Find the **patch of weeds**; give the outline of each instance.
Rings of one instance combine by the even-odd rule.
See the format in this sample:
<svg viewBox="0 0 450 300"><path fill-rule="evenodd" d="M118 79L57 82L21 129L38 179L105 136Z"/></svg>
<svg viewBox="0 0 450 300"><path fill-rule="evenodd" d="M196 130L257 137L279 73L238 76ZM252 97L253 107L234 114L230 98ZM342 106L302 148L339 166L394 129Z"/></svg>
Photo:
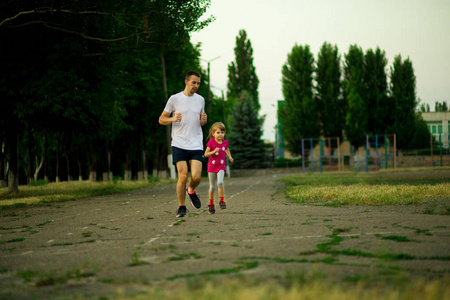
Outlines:
<svg viewBox="0 0 450 300"><path fill-rule="evenodd" d="M383 236L382 239L391 240L398 242L408 242L413 241L408 238L409 237L401 236L394 235L391 235L387 236Z"/></svg>
<svg viewBox="0 0 450 300"><path fill-rule="evenodd" d="M173 213L170 211L164 211L168 214L171 215Z"/></svg>
<svg viewBox="0 0 450 300"><path fill-rule="evenodd" d="M72 242L68 242L64 243L55 243L50 246L67 246L74 245L74 243Z"/></svg>
<svg viewBox="0 0 450 300"><path fill-rule="evenodd" d="M93 243L97 240L94 239L90 239L92 240L88 240L80 242L79 244L89 243Z"/></svg>
<svg viewBox="0 0 450 300"><path fill-rule="evenodd" d="M361 251L359 250L345 249L338 252L341 254L350 256L367 257L374 257L377 256L371 253Z"/></svg>
<svg viewBox="0 0 450 300"><path fill-rule="evenodd" d="M302 263L311 262L310 260L306 259L285 258L277 257L257 256L244 256L246 257L241 257L238 259L238 263L243 263L244 260L250 260L248 259L255 260L266 260L281 263L291 263L295 262L298 263Z"/></svg>
<svg viewBox="0 0 450 300"><path fill-rule="evenodd" d="M150 220L155 218L153 217L149 216L148 215L146 219Z"/></svg>
<svg viewBox="0 0 450 300"><path fill-rule="evenodd" d="M218 223L214 220L207 220L207 222L214 223Z"/></svg>
<svg viewBox="0 0 450 300"><path fill-rule="evenodd" d="M432 256L430 257L424 257L423 259L441 260L446 261L450 260L450 256Z"/></svg>
<svg viewBox="0 0 450 300"><path fill-rule="evenodd" d="M199 232L191 232L193 233L188 233L185 235L190 236L197 236L202 234Z"/></svg>
<svg viewBox="0 0 450 300"><path fill-rule="evenodd" d="M334 245L338 245L344 238L340 237L336 234L333 234L328 237L331 237L331 241L323 243L317 244L317 248L319 252L327 253L331 253L330 247Z"/></svg>
<svg viewBox="0 0 450 300"><path fill-rule="evenodd" d="M43 226L51 223L53 221L51 220L47 220L49 219L46 220L43 222L39 224L36 225L38 226Z"/></svg>
<svg viewBox="0 0 450 300"><path fill-rule="evenodd" d="M66 283L70 279L75 279L89 277L96 274L89 268L83 268L79 269L75 269L67 272L63 274L58 275L52 272L42 273L36 271L26 270L20 271L16 274L27 282L31 282L37 277L35 284L37 286L48 286L58 284Z"/></svg>
<svg viewBox="0 0 450 300"><path fill-rule="evenodd" d="M376 256L378 257L378 258L386 260L411 260L416 258L417 257L407 254L400 253L398 254L390 253L387 253Z"/></svg>
<svg viewBox="0 0 450 300"><path fill-rule="evenodd" d="M133 252L132 256L132 260L129 266L135 266L149 264L148 262L144 261L139 258L141 251L142 253L142 249L143 248L139 247Z"/></svg>
<svg viewBox="0 0 450 300"><path fill-rule="evenodd" d="M331 219L323 219L324 222L331 222L333 220Z"/></svg>
<svg viewBox="0 0 450 300"><path fill-rule="evenodd" d="M93 232L89 231L90 232L83 232L82 235L83 238L90 237L92 236Z"/></svg>
<svg viewBox="0 0 450 300"><path fill-rule="evenodd" d="M353 227L348 227L346 228L337 228L333 229L333 230L332 234L335 235L340 234L338 233L349 232L352 228Z"/></svg>
<svg viewBox="0 0 450 300"><path fill-rule="evenodd" d="M110 229L112 230L120 230L120 228L116 227L112 228Z"/></svg>
<svg viewBox="0 0 450 300"><path fill-rule="evenodd" d="M243 212L232 212L232 214L240 214L241 215L245 213Z"/></svg>
<svg viewBox="0 0 450 300"><path fill-rule="evenodd" d="M234 268L222 269L213 270L205 271L198 274L200 275L206 275L227 274L239 272L241 270L246 270L255 268L259 266L259 262L255 261L251 262L249 262L238 266ZM171 280L182 277L186 277L183 275L176 275L167 279ZM195 274L190 273L186 274L188 278L189 277L193 276Z"/></svg>
<svg viewBox="0 0 450 300"><path fill-rule="evenodd" d="M202 258L204 257L196 253L192 252L190 253L174 253L175 256L169 258L169 261L173 261L182 260L191 259L189 258L198 259Z"/></svg>
<svg viewBox="0 0 450 300"><path fill-rule="evenodd" d="M327 257L320 260L320 261L326 264L332 264L336 262L337 260L338 262L338 259L334 257Z"/></svg>
<svg viewBox="0 0 450 300"><path fill-rule="evenodd" d="M3 274L8 272L9 271L5 268L0 268L0 274Z"/></svg>
<svg viewBox="0 0 450 300"><path fill-rule="evenodd" d="M329 207L333 207L337 208L338 207L342 207L342 204L341 204L337 202L329 202L331 203L326 203L321 206Z"/></svg>
<svg viewBox="0 0 450 300"><path fill-rule="evenodd" d="M38 274L38 272L37 271L27 270L21 270L23 271L18 271L17 274L20 277L26 282L31 282L32 278Z"/></svg>
<svg viewBox="0 0 450 300"><path fill-rule="evenodd" d="M231 244L232 247L239 247L239 245L235 243Z"/></svg>
<svg viewBox="0 0 450 300"><path fill-rule="evenodd" d="M424 214L437 215L449 215L450 213L450 203L449 205L448 201L442 200L436 200L435 202L428 205L423 211Z"/></svg>
<svg viewBox="0 0 450 300"><path fill-rule="evenodd" d="M432 235L429 231L428 229L424 229L414 228L416 229L415 232L417 234L422 234L430 236Z"/></svg>
<svg viewBox="0 0 450 300"><path fill-rule="evenodd" d="M312 225L312 223L308 222L303 222L305 223L301 223L301 225Z"/></svg>
<svg viewBox="0 0 450 300"><path fill-rule="evenodd" d="M270 232L267 232L263 233L259 234L259 235L264 236L271 235L274 233Z"/></svg>
<svg viewBox="0 0 450 300"><path fill-rule="evenodd" d="M447 226L443 225L439 225L437 226L433 227L435 228L447 228Z"/></svg>
<svg viewBox="0 0 450 300"><path fill-rule="evenodd" d="M10 240L4 241L0 241L0 244L6 243L10 243L21 242L25 240L25 238L15 238Z"/></svg>
<svg viewBox="0 0 450 300"><path fill-rule="evenodd" d="M103 278L99 279L99 282L104 283L114 283L115 281L114 279L106 278Z"/></svg>

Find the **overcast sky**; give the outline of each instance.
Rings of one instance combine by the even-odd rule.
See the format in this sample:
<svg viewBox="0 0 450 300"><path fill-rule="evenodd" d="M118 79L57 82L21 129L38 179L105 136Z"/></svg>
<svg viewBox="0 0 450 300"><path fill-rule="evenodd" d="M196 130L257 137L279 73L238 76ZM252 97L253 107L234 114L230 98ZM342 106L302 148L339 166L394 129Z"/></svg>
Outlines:
<svg viewBox="0 0 450 300"><path fill-rule="evenodd" d="M212 15L217 19L204 29L191 35L191 40L194 44L201 43L202 64L206 70L206 61L216 59L210 62L212 92L220 97L222 89L226 96L228 65L235 60L234 49L239 30L244 29L252 45L255 69L260 82L259 89L261 113L266 115L263 138L271 141L275 141L276 109L277 100L283 100L281 85L281 69L294 45L309 45L316 61L321 46L326 42L337 46L342 60L350 45L356 44L362 48L364 52L378 47L385 52L388 63L386 71L389 76L394 57L399 54L405 59L409 57L415 70L417 97L430 104L433 111L435 101L450 103L450 0L239 0L211 0L212 4L204 16Z"/></svg>

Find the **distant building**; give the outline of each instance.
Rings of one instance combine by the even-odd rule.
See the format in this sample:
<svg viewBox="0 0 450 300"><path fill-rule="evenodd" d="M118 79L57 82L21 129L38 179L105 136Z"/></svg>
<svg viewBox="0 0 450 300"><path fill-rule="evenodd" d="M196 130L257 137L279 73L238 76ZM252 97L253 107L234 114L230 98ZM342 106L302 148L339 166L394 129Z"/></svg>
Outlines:
<svg viewBox="0 0 450 300"><path fill-rule="evenodd" d="M426 122L430 132L434 138L437 142L441 141L443 147L449 148L450 122L449 124L450 116L450 112L421 112L422 117Z"/></svg>

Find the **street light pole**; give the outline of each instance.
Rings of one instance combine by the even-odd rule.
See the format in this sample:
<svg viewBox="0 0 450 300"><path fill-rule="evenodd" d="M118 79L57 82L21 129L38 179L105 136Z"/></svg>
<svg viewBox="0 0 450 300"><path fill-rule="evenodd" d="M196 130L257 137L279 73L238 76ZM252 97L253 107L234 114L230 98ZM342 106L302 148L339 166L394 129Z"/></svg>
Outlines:
<svg viewBox="0 0 450 300"><path fill-rule="evenodd" d="M208 61L204 60L203 61L207 62L208 81L208 113L212 112L211 111L211 86L210 69L210 63L215 60L221 57L219 56L217 57L212 59Z"/></svg>

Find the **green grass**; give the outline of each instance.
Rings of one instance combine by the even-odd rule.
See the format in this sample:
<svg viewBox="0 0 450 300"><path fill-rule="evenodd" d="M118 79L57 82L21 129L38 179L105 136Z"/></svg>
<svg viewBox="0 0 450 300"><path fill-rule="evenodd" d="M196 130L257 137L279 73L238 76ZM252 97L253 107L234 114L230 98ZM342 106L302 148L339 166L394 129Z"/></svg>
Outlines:
<svg viewBox="0 0 450 300"><path fill-rule="evenodd" d="M0 188L0 208L15 207L23 207L29 205L36 205L55 202L71 201L83 198L99 196L120 193L143 188L158 184L171 182L171 180L163 180L156 179L145 181L128 181L118 180L110 182L73 181L67 182L62 182L46 183L37 185L19 186L19 193L9 194L7 188Z"/></svg>
<svg viewBox="0 0 450 300"><path fill-rule="evenodd" d="M342 300L397 300L406 299L411 300L434 299L439 300L447 299L450 295L450 282L448 278L428 281L422 279L410 280L404 280L398 275L395 281L387 281L375 276L348 275L346 281L339 283L333 281L332 276L319 271L291 273L286 278L287 284L280 284L276 279L270 280L262 280L232 276L236 269L225 269L221 270L213 270L208 274L206 273L201 275L209 275L221 274L221 278L214 278L210 276L206 278L202 278L192 273L171 279L187 278L184 282L178 280L161 284L153 284L140 294L126 299L139 300L149 299L174 300L182 299L186 300L203 299L217 300L228 299L310 299L323 300L327 299Z"/></svg>
<svg viewBox="0 0 450 300"><path fill-rule="evenodd" d="M391 240L399 242L408 242L413 241L407 237L403 236L391 235L388 236L383 236L382 239Z"/></svg>
<svg viewBox="0 0 450 300"><path fill-rule="evenodd" d="M295 202L300 203L310 202L323 203L330 205L402 205L432 203L436 201L447 203L447 207L450 200L450 178L427 178L397 175L395 176L388 176L386 172L363 174L344 172L342 173L333 173L311 174L285 177L283 180L286 184L286 196ZM441 213L448 214L448 209L444 209Z"/></svg>

